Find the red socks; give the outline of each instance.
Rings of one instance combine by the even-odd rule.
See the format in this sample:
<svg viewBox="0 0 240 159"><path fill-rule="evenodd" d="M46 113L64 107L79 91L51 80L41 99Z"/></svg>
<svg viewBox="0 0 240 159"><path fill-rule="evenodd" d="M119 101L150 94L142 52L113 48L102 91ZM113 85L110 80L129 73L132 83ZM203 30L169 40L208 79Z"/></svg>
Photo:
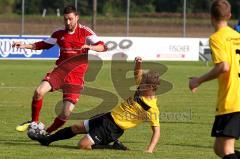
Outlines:
<svg viewBox="0 0 240 159"><path fill-rule="evenodd" d="M37 100L33 99L32 102L32 121L38 122L39 120L40 111L42 106L43 100L44 99ZM50 133L56 130L65 124L66 120L63 120L57 117L56 117L54 121L50 127L47 128L49 129L45 130L49 133Z"/></svg>
<svg viewBox="0 0 240 159"><path fill-rule="evenodd" d="M50 127L48 127L46 131L49 133L50 133L56 130L65 124L66 120L63 120L57 117L56 117L54 121Z"/></svg>
<svg viewBox="0 0 240 159"><path fill-rule="evenodd" d="M42 103L43 99L37 100L33 99L32 102L32 121L38 122L39 120L39 116L42 105Z"/></svg>

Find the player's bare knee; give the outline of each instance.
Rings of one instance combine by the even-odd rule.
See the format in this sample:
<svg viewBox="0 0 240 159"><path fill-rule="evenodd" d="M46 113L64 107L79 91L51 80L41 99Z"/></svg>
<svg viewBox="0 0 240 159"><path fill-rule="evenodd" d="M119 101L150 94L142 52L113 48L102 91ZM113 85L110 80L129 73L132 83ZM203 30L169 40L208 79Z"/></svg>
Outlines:
<svg viewBox="0 0 240 159"><path fill-rule="evenodd" d="M58 118L64 121L67 121L68 120L70 116L66 116L65 114L61 114L57 116L59 117Z"/></svg>
<svg viewBox="0 0 240 159"><path fill-rule="evenodd" d="M80 140L77 145L79 149L82 149L84 146L81 142Z"/></svg>
<svg viewBox="0 0 240 159"><path fill-rule="evenodd" d="M38 100L42 99L44 95L44 93L37 89L36 89L34 93L33 99Z"/></svg>
<svg viewBox="0 0 240 159"><path fill-rule="evenodd" d="M221 152L220 157L223 157L228 155L231 154L236 153L233 151L235 150L230 147L227 146L223 148Z"/></svg>
<svg viewBox="0 0 240 159"><path fill-rule="evenodd" d="M70 118L72 112L70 111L67 111L63 112L62 116L63 114L63 118L64 116L66 119Z"/></svg>
<svg viewBox="0 0 240 159"><path fill-rule="evenodd" d="M69 119L71 114L71 112L66 112L64 111L60 113L58 117L60 119L65 121Z"/></svg>
<svg viewBox="0 0 240 159"><path fill-rule="evenodd" d="M91 149L91 145L87 145L80 141L78 143L78 147L79 149L83 149L87 150Z"/></svg>
<svg viewBox="0 0 240 159"><path fill-rule="evenodd" d="M215 154L221 158L227 155L234 153L234 149L232 152L231 149L228 149L230 148L225 146L225 147L220 146L222 145L217 145L215 144L213 149L214 149Z"/></svg>

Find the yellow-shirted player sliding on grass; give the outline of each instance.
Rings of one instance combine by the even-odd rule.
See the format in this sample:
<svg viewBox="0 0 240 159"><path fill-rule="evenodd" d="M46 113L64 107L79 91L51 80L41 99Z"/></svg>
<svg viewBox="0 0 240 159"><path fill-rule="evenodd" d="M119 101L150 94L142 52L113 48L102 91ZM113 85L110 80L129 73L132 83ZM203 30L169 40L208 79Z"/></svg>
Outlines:
<svg viewBox="0 0 240 159"><path fill-rule="evenodd" d="M134 74L136 82L139 85L133 97L130 97L125 101L116 107L110 112L100 116L91 118L91 119L80 122L70 127L65 128L58 131L54 134L48 136L40 135L33 135L31 139L39 141L43 145L47 146L51 143L55 141L67 139L71 138L78 134L86 134L79 142L78 146L82 149L111 149L128 150L118 139L127 129L132 128L138 125L143 122L150 122L152 129L152 137L150 143L145 151L152 154L160 137L159 110L157 106L157 99L155 95L157 88L160 83L159 73L150 70L144 74L141 68L142 59L139 57L135 57L135 72ZM111 141L114 144L110 145Z"/></svg>

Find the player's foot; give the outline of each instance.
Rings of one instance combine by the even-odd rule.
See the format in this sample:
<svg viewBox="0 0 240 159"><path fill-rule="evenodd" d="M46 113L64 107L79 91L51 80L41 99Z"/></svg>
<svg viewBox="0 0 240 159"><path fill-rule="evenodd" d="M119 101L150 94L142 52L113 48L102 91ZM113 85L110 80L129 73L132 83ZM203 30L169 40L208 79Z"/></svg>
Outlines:
<svg viewBox="0 0 240 159"><path fill-rule="evenodd" d="M47 146L51 143L49 139L49 135L38 135L38 137L36 139L41 145L46 146Z"/></svg>
<svg viewBox="0 0 240 159"><path fill-rule="evenodd" d="M28 131L27 134L29 138L33 140L37 140L38 136L38 134L34 132L30 131Z"/></svg>
<svg viewBox="0 0 240 159"><path fill-rule="evenodd" d="M113 148L119 150L129 150L129 148L125 146L118 140L116 140L113 144Z"/></svg>
<svg viewBox="0 0 240 159"><path fill-rule="evenodd" d="M21 124L16 127L16 130L20 132L26 131L28 128L28 127L32 121L27 121Z"/></svg>
<svg viewBox="0 0 240 159"><path fill-rule="evenodd" d="M40 134L32 132L28 132L28 136L30 139L38 141L41 145L48 146L50 143L49 138L50 134L47 134L43 135L45 134Z"/></svg>

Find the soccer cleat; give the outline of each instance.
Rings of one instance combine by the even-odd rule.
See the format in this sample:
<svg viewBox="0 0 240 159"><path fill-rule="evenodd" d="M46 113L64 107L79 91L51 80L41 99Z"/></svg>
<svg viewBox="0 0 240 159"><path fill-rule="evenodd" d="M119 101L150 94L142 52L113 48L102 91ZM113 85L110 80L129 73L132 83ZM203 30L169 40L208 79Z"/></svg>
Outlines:
<svg viewBox="0 0 240 159"><path fill-rule="evenodd" d="M37 140L38 136L38 134L32 131L28 131L27 134L29 138L33 140Z"/></svg>
<svg viewBox="0 0 240 159"><path fill-rule="evenodd" d="M17 131L22 132L27 130L29 126L32 121L27 121L17 126L16 129Z"/></svg>
<svg viewBox="0 0 240 159"><path fill-rule="evenodd" d="M120 150L129 150L129 148L125 146L118 140L116 140L113 144L113 146L112 144L113 149Z"/></svg>
<svg viewBox="0 0 240 159"><path fill-rule="evenodd" d="M51 136L47 135L39 135L41 134L37 135L36 141L37 140L41 145L46 146L50 146L48 145L52 142L49 141L49 137Z"/></svg>
<svg viewBox="0 0 240 159"><path fill-rule="evenodd" d="M50 135L49 134L45 134L44 136L44 134L40 134L33 132L29 131L27 134L30 139L37 141L42 145L47 146L50 144L49 137Z"/></svg>

